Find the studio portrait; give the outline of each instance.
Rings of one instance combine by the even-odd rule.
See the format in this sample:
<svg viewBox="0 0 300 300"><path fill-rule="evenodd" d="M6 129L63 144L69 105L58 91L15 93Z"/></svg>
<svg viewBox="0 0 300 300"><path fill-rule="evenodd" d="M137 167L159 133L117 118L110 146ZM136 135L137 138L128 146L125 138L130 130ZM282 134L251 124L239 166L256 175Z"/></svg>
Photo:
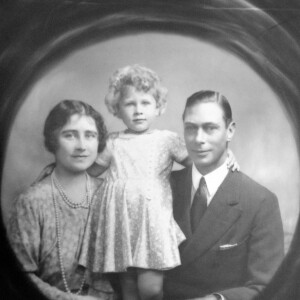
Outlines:
<svg viewBox="0 0 300 300"><path fill-rule="evenodd" d="M1 238L4 242L1 252L4 262L2 274L4 299L125 300L263 300L298 299L300 293L297 283L300 272L299 258L300 248L298 221L300 188L299 153L300 70L299 31L300 6L296 3L288 4L251 1L164 1L115 1L111 3L92 1L16 1L1 8L3 46L0 53L1 99Z"/></svg>

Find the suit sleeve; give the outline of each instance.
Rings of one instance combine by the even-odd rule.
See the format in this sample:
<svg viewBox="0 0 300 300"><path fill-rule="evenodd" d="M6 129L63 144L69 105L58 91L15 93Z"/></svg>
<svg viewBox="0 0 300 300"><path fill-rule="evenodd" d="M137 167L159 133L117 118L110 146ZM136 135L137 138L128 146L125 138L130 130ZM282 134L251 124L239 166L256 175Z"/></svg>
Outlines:
<svg viewBox="0 0 300 300"><path fill-rule="evenodd" d="M283 229L278 202L278 201L275 195L270 193L263 199L254 219L252 229L250 233L249 244L249 249L247 267L247 274L246 281L244 286L229 289L217 292L223 295L228 300L248 300L252 299L268 284L282 261L284 256Z"/></svg>

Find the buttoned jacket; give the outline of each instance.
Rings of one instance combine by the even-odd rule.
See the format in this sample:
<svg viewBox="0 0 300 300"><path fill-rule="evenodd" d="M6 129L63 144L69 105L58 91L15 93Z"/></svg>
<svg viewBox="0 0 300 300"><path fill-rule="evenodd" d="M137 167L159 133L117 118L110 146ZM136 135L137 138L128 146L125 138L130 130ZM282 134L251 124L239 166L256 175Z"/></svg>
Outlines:
<svg viewBox="0 0 300 300"><path fill-rule="evenodd" d="M191 189L192 184L191 167L171 173L171 183L173 194L173 206L175 219L186 236L186 241L180 244L181 266L166 272L164 290L164 299L184 299L202 296L213 293L219 293L225 296L227 300L249 300L254 298L268 283L283 259L283 230L278 201L274 194L241 172L229 172L217 191L196 229L192 234L190 223Z"/></svg>

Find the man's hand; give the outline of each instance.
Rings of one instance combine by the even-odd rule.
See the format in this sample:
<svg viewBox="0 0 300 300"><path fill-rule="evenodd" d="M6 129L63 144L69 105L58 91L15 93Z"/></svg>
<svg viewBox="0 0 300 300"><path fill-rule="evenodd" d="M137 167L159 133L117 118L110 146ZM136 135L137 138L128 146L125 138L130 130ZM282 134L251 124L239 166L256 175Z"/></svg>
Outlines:
<svg viewBox="0 0 300 300"><path fill-rule="evenodd" d="M107 294L106 296L102 296L100 295L96 297L97 296L87 295L76 295L76 298L73 299L76 300L74 299L78 300L111 300L113 299L113 295L112 294L110 295Z"/></svg>
<svg viewBox="0 0 300 300"><path fill-rule="evenodd" d="M93 296L87 295L76 295L76 300L98 300L102 298L97 298Z"/></svg>
<svg viewBox="0 0 300 300"><path fill-rule="evenodd" d="M217 297L213 295L208 295L204 297L191 298L187 299L184 300L217 300Z"/></svg>
<svg viewBox="0 0 300 300"><path fill-rule="evenodd" d="M240 167L236 160L236 159L233 153L230 149L228 149L227 158L227 166L229 170L230 168L232 172L236 171L240 171Z"/></svg>

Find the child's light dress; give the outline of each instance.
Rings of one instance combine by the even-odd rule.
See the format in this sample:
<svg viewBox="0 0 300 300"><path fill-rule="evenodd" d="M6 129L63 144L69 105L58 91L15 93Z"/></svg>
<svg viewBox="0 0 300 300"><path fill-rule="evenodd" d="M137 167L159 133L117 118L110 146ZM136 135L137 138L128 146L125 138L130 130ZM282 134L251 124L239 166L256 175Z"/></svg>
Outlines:
<svg viewBox="0 0 300 300"><path fill-rule="evenodd" d="M162 270L173 268L180 264L178 245L186 238L173 218L171 188L170 190L169 178L172 167L174 161L181 162L187 158L187 151L183 140L175 133L165 130L153 130L153 131L141 134L135 134L123 132L114 133L109 136L106 149L98 157L96 162L103 166L108 166L103 184L98 191L94 204L81 255L80 263L94 272L124 272L129 267Z"/></svg>

